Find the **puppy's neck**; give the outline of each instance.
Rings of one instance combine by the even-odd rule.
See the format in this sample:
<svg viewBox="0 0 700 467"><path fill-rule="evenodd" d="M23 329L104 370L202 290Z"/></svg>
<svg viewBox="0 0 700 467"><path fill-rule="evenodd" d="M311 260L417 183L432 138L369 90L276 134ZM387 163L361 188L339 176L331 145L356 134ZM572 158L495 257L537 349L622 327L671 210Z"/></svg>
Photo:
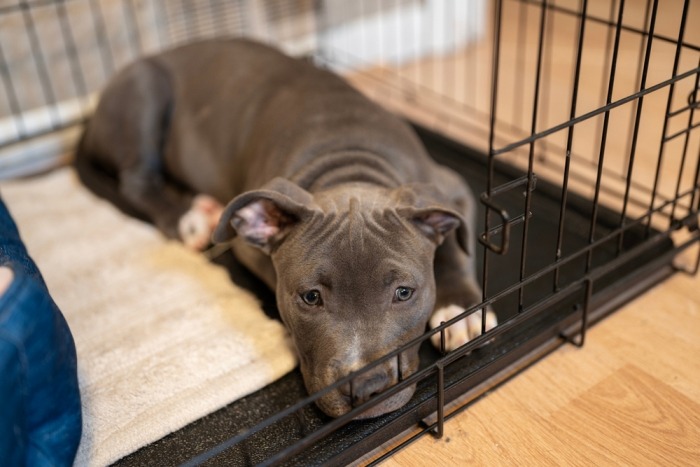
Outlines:
<svg viewBox="0 0 700 467"><path fill-rule="evenodd" d="M401 185L401 178L394 168L380 156L361 149L347 150L329 153L315 158L314 161L295 174L291 179L301 187L312 193L323 191L343 185L367 184L383 188L394 188Z"/></svg>

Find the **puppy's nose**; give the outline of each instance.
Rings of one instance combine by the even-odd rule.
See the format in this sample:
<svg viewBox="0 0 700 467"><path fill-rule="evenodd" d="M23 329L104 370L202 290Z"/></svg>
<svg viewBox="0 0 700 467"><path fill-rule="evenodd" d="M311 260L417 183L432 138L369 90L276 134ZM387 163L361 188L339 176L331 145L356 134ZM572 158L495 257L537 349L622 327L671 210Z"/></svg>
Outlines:
<svg viewBox="0 0 700 467"><path fill-rule="evenodd" d="M374 396L382 392L386 389L395 384L394 378L388 372L386 368L378 367L362 374L353 379L350 384L350 395L353 407L359 406Z"/></svg>

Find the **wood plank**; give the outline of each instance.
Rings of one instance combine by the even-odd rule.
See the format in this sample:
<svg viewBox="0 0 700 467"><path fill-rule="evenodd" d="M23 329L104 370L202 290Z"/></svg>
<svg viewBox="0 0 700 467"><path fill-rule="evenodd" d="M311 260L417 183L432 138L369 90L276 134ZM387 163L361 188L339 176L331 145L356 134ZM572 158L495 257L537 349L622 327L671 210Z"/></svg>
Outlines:
<svg viewBox="0 0 700 467"><path fill-rule="evenodd" d="M696 465L700 457L700 406L656 377L631 364L624 366L547 419L551 425L559 430L549 432L565 447L563 463L570 465Z"/></svg>

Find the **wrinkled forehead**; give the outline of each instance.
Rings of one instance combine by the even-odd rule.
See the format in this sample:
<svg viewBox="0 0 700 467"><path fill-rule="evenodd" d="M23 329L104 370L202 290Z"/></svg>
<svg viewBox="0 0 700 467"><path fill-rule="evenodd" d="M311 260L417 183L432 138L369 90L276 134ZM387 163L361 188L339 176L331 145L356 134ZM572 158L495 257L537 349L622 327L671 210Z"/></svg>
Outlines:
<svg viewBox="0 0 700 467"><path fill-rule="evenodd" d="M366 199L355 197L348 197L344 204L331 206L314 225L309 225L309 234L320 239L325 239L331 248L339 248L350 256L369 259L376 256L386 257L380 253L401 253L417 238L417 233L409 221L398 213L394 204L387 200L376 197Z"/></svg>
<svg viewBox="0 0 700 467"><path fill-rule="evenodd" d="M390 203L379 201L371 205L365 200L350 197L345 205L335 205L319 214L302 226L286 248L293 248L298 262L305 263L307 268L313 269L313 264L322 265L332 261L334 270L341 268L346 275L369 274L376 280L376 275L386 276L387 281L407 269L426 261L426 257L430 252L429 243L412 225L409 220L402 217Z"/></svg>

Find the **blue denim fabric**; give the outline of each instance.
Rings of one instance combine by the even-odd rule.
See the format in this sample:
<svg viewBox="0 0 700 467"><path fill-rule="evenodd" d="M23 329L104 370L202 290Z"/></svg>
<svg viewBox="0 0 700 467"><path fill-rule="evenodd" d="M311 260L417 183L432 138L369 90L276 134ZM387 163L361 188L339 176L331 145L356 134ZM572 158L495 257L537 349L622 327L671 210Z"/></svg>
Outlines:
<svg viewBox="0 0 700 467"><path fill-rule="evenodd" d="M14 223L4 203L0 200L0 265L10 267L14 273L14 279L8 290L0 297L0 465L57 466L72 465L81 436L82 422L80 398L77 375L77 360L74 342L65 319L51 298L39 271L27 253Z"/></svg>

